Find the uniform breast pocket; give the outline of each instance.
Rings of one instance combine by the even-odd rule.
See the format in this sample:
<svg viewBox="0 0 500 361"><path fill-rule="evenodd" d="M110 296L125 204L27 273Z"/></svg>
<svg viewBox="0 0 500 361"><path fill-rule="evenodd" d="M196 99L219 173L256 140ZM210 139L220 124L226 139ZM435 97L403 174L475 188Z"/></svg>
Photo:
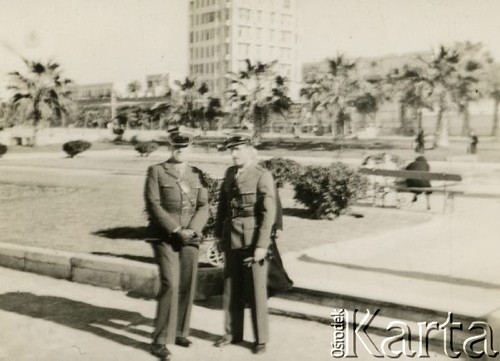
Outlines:
<svg viewBox="0 0 500 361"><path fill-rule="evenodd" d="M160 193L162 202L166 203L170 202L177 201L180 199L180 194L178 186L174 183L162 183L164 184L160 184Z"/></svg>

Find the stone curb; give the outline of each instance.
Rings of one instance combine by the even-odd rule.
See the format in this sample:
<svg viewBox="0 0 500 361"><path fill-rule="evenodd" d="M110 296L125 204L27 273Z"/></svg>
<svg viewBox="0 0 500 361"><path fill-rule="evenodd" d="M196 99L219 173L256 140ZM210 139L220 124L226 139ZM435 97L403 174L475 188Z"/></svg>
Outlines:
<svg viewBox="0 0 500 361"><path fill-rule="evenodd" d="M135 297L152 298L157 295L160 285L157 266L135 261L111 257L67 252L50 249L0 242L0 266L80 283L126 291ZM196 299L205 299L211 296L222 292L222 273L220 269L212 268L200 268Z"/></svg>

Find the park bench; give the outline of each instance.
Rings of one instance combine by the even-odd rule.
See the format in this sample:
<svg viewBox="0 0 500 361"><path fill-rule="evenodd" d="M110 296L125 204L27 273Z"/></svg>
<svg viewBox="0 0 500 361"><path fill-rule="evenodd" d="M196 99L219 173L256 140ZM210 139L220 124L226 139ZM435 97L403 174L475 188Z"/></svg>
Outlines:
<svg viewBox="0 0 500 361"><path fill-rule="evenodd" d="M462 179L461 175L455 174L407 170L392 170L361 167L358 172L367 175L394 178L403 180L408 179L439 181L443 182L441 185L420 188L408 187L405 184L396 182L390 185L384 184L378 184L374 181L373 196L373 205L375 206L378 198L382 198L382 205L384 205L384 197L391 191L398 193L396 194L416 191L425 192L440 193L444 194L443 214L448 210L453 211L454 207L454 201L455 195L460 195L465 192L454 188ZM401 204L400 198L397 198L396 207L400 208Z"/></svg>

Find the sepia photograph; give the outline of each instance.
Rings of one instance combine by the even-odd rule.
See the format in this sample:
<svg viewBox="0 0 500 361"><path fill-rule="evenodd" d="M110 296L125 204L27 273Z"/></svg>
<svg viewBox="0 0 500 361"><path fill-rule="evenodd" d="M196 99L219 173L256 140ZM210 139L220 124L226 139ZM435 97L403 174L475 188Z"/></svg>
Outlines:
<svg viewBox="0 0 500 361"><path fill-rule="evenodd" d="M193 361L256 360L279 361L354 359L500 360L500 1L489 0L0 0L0 361Z"/></svg>

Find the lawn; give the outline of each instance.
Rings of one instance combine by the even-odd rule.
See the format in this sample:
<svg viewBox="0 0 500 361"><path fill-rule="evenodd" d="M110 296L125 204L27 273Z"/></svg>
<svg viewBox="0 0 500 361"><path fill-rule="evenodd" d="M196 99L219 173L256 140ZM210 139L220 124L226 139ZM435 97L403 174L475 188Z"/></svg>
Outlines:
<svg viewBox="0 0 500 361"><path fill-rule="evenodd" d="M144 240L145 215L143 211L143 191L144 175L148 165L158 162L158 158L142 158L138 157L90 159L83 156L73 159L51 159L31 160L30 165L39 164L42 168L23 167L19 168L9 167L25 161L11 161L0 164L0 199L2 203L0 210L0 241L78 252L115 255L147 261L152 255L150 247ZM280 233L279 244L282 252L294 252L326 243L347 241L360 237L386 232L397 228L409 226L430 220L431 214L421 211L386 209L362 207L353 207L355 215L345 215L333 221L309 219L305 217L303 208L294 202L292 189L286 188L280 191L285 211L284 231ZM225 168L223 164L201 163L196 165L216 176L221 176Z"/></svg>

